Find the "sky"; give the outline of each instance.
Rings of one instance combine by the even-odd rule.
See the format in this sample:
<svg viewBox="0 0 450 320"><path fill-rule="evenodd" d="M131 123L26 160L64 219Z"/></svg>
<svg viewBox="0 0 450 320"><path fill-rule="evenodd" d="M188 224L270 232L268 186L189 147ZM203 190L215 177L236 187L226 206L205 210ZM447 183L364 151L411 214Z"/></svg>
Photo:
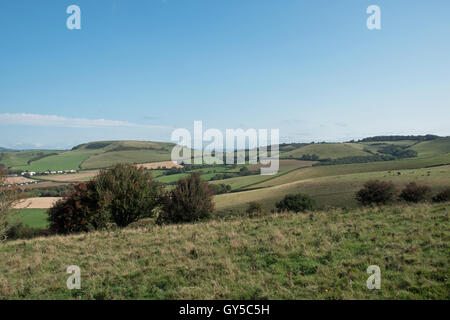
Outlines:
<svg viewBox="0 0 450 320"><path fill-rule="evenodd" d="M203 121L204 129L280 129L280 142L344 141L376 135L403 134L427 134L450 135L450 0L197 0L38 0L0 0L0 147L19 148L67 148L90 141L134 139L138 140L169 141L175 128L193 129L194 120ZM369 16L365 11L369 5L378 5L381 11L381 30L368 30L366 23ZM81 11L81 29L68 30L66 7L77 4Z"/></svg>

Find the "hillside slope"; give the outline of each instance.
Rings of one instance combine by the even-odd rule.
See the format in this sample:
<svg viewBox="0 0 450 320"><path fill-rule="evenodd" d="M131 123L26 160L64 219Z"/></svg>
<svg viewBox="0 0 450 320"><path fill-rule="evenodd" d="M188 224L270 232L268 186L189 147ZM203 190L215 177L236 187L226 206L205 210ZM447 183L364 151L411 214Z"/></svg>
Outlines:
<svg viewBox="0 0 450 320"><path fill-rule="evenodd" d="M431 156L439 154L450 153L450 137L442 137L444 138L439 138L434 140L422 142L417 144L410 148L413 149L411 150L417 151L419 156Z"/></svg>
<svg viewBox="0 0 450 320"><path fill-rule="evenodd" d="M322 143L318 144L309 144L287 152L281 152L281 158L300 158L305 155L315 155L319 156L319 159L334 159L353 156L370 156L370 154L362 150L359 144L353 143Z"/></svg>
<svg viewBox="0 0 450 320"><path fill-rule="evenodd" d="M41 150L13 152L1 152L0 164L4 164L8 168L12 170L33 171L43 172L49 170L70 170L106 168L116 163L140 163L170 160L170 154L174 144L170 143L139 141L98 141L80 145L75 147L71 150L65 151L58 151Z"/></svg>
<svg viewBox="0 0 450 320"><path fill-rule="evenodd" d="M450 228L449 220L450 204L436 206L426 205L402 206L344 211L315 212L311 214L276 214L253 218L237 218L232 220L180 225L102 232L71 236L12 241L0 246L0 298L5 299L265 299L448 299L448 271ZM382 290L368 290L366 286L367 275L366 270L369 265L377 265L381 268ZM66 267L77 264L81 270L81 290L68 290Z"/></svg>

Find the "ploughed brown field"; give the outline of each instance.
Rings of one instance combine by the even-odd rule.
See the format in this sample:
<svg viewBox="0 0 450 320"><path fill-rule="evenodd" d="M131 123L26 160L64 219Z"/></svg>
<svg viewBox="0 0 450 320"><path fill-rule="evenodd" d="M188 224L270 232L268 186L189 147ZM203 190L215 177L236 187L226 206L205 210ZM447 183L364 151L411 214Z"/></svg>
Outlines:
<svg viewBox="0 0 450 320"><path fill-rule="evenodd" d="M164 168L164 167L168 169L175 168L183 168L183 166L178 164L171 161L163 161L161 162L155 162L149 163L137 164L136 166L140 168L142 167L146 169L153 169Z"/></svg>
<svg viewBox="0 0 450 320"><path fill-rule="evenodd" d="M66 185L71 183L65 182L54 182L50 181L48 182L42 182L35 184L31 184L29 185L17 186L21 189L25 190L41 188L47 188L52 187Z"/></svg>
<svg viewBox="0 0 450 320"><path fill-rule="evenodd" d="M59 182L71 182L84 181L88 180L92 178L98 174L99 170L91 170L93 171L88 171L84 172L69 174L61 174L45 176L40 176L40 178Z"/></svg>
<svg viewBox="0 0 450 320"><path fill-rule="evenodd" d="M37 181L24 177L20 176L18 177L8 177L4 180L4 184L14 184L27 183L31 183Z"/></svg>
<svg viewBox="0 0 450 320"><path fill-rule="evenodd" d="M21 201L17 204L16 203L15 209L25 209L23 208L32 209L46 209L52 207L54 203L56 203L62 197L40 197L36 198L28 198Z"/></svg>

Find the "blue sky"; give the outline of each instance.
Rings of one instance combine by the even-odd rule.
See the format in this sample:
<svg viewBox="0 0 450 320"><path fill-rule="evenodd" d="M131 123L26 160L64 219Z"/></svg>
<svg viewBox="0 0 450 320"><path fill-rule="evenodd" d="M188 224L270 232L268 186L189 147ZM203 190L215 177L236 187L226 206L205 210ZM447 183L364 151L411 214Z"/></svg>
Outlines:
<svg viewBox="0 0 450 320"><path fill-rule="evenodd" d="M381 134L433 134L450 135L450 40L450 2L446 0L421 1L417 0L160 0L69 0L1 0L0 8L0 146L17 148L26 147L64 148L88 141L122 139L169 141L174 127L192 128L194 120L202 120L204 128L279 128L282 142L339 141ZM81 9L81 30L68 30L66 7L76 3ZM381 30L368 30L366 8L373 3L381 8Z"/></svg>

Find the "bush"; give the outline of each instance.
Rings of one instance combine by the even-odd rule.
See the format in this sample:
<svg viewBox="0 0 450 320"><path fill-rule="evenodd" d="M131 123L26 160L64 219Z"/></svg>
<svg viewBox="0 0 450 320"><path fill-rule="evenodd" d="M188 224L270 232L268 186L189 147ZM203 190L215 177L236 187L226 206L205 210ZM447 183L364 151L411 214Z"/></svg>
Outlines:
<svg viewBox="0 0 450 320"><path fill-rule="evenodd" d="M8 222L13 215L13 211L11 210L14 206L21 198L22 195L17 187L6 187L3 185L7 174L5 170L0 170L0 242L6 240L8 233L9 229L11 226Z"/></svg>
<svg viewBox="0 0 450 320"><path fill-rule="evenodd" d="M447 188L435 195L432 200L434 201L432 202L443 202L450 201L450 187L447 187Z"/></svg>
<svg viewBox="0 0 450 320"><path fill-rule="evenodd" d="M221 183L222 184L214 184L210 185L214 188L215 192L215 194L222 194L231 192L232 189L230 185L225 184Z"/></svg>
<svg viewBox="0 0 450 320"><path fill-rule="evenodd" d="M90 181L86 183L80 183L76 185L69 192L67 197L60 200L51 208L48 211L50 225L49 228L52 233L65 234L80 232L86 232L99 229L103 229L107 227L110 220L109 214L105 211L96 188L94 181Z"/></svg>
<svg viewBox="0 0 450 320"><path fill-rule="evenodd" d="M162 191L162 186L154 180L150 172L143 169L130 165L119 164L110 169L102 171L94 180L100 198L104 203L104 208L109 214L111 219L118 227L123 227L142 218L152 216L152 210L158 205L158 201Z"/></svg>
<svg viewBox="0 0 450 320"><path fill-rule="evenodd" d="M141 168L129 165L118 164L109 170L101 171L98 176L89 182L76 185L69 192L67 197L57 202L49 211L50 230L55 233L65 234L77 232L86 232L94 230L110 228L115 225L123 227L142 218L151 216L153 210L156 206L162 190L162 186L154 181L150 173Z"/></svg>
<svg viewBox="0 0 450 320"><path fill-rule="evenodd" d="M400 195L400 198L408 202L413 202L415 203L420 202L426 200L427 195L431 192L431 188L428 186L424 185L420 185L415 182L410 182L402 191Z"/></svg>
<svg viewBox="0 0 450 320"><path fill-rule="evenodd" d="M155 219L153 218L143 218L128 225L127 228L132 229L146 228L153 227L155 224Z"/></svg>
<svg viewBox="0 0 450 320"><path fill-rule="evenodd" d="M23 223L19 223L15 224L12 224L7 233L7 237L9 240L22 239L30 239L38 237L47 236L50 234L49 230L45 229L37 228L32 228L22 224Z"/></svg>
<svg viewBox="0 0 450 320"><path fill-rule="evenodd" d="M158 224L165 223L170 223L189 222L203 220L209 218L214 209L214 204L212 199L214 191L208 182L202 180L198 172L194 172L189 177L178 180L176 187L168 193L162 196L161 200L162 204L162 211L157 220Z"/></svg>
<svg viewBox="0 0 450 320"><path fill-rule="evenodd" d="M261 203L254 201L249 203L248 204L248 208L247 206L246 213L249 215L260 215L264 213L264 209Z"/></svg>
<svg viewBox="0 0 450 320"><path fill-rule="evenodd" d="M385 182L377 180L372 180L365 183L363 188L359 190L356 194L356 198L362 205L381 204L386 204L394 200L395 194L395 185L391 182Z"/></svg>
<svg viewBox="0 0 450 320"><path fill-rule="evenodd" d="M309 210L313 210L315 206L314 200L308 195L299 193L295 195L286 195L280 202L276 203L276 207L278 211L288 211L301 212Z"/></svg>

